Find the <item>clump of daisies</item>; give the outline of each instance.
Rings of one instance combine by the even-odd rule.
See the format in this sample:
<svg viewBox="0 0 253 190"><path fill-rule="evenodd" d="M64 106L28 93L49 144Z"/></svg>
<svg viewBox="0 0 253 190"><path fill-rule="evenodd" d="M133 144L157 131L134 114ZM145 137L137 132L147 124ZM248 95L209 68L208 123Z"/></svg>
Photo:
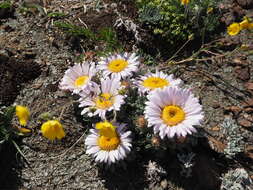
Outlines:
<svg viewBox="0 0 253 190"><path fill-rule="evenodd" d="M43 136L48 139L52 141L53 141L56 139L60 140L65 137L65 132L63 127L61 123L57 120L52 120L46 119L46 120L41 126L41 131L40 129L42 136ZM18 131L23 134L28 134L32 132L32 128L27 126L30 116L30 112L27 106L17 105L15 107L15 113L19 121L19 125L21 125L17 127Z"/></svg>
<svg viewBox="0 0 253 190"><path fill-rule="evenodd" d="M86 149L86 153L94 157L96 162L109 165L124 160L134 147L133 134L137 132L133 126L136 121L141 128L153 129L153 137L157 136L162 139L168 138L169 139L185 137L189 134L197 132L194 126L200 125L204 115L199 101L189 89L183 88L183 81L157 69L155 72L149 72L144 75L139 74L140 63L139 58L135 53L123 53L119 54L112 54L107 57L102 57L96 62L85 62L74 65L67 70L61 81L59 86L62 90L66 90L79 95L79 105L82 115L94 122L85 140ZM135 138L141 137L136 134ZM136 143L139 139L134 139ZM142 121L143 125L139 123Z"/></svg>

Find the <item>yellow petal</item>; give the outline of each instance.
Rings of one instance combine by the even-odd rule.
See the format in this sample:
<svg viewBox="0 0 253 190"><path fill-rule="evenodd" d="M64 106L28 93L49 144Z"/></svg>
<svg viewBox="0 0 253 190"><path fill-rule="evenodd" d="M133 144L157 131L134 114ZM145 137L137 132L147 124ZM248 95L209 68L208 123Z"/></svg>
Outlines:
<svg viewBox="0 0 253 190"><path fill-rule="evenodd" d="M100 122L96 124L96 129L100 130L99 131L100 136L105 136L109 138L111 138L117 136L116 129L115 131L116 127L117 126L112 125L110 122L104 121L106 122Z"/></svg>
<svg viewBox="0 0 253 190"><path fill-rule="evenodd" d="M250 24L248 19L246 19L241 22L240 23L240 28L243 29L249 29L249 24Z"/></svg>
<svg viewBox="0 0 253 190"><path fill-rule="evenodd" d="M186 5L191 1L189 0L181 0L181 4Z"/></svg>
<svg viewBox="0 0 253 190"><path fill-rule="evenodd" d="M65 133L62 127L57 127L56 130L56 138L60 139L59 140L63 138L64 136L65 138Z"/></svg>
<svg viewBox="0 0 253 190"><path fill-rule="evenodd" d="M16 116L18 117L20 125L25 126L27 125L27 122L30 116L30 113L27 107L19 105L17 105L16 108Z"/></svg>
<svg viewBox="0 0 253 190"><path fill-rule="evenodd" d="M19 132L26 134L27 133L31 133L32 131L33 130L26 128L20 127L18 128Z"/></svg>

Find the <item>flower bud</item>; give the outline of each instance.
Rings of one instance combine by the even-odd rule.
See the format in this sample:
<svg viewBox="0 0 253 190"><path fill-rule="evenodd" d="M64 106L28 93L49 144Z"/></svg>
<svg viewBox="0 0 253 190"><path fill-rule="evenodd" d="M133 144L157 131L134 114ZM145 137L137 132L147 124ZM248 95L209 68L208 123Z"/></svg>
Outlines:
<svg viewBox="0 0 253 190"><path fill-rule="evenodd" d="M214 10L213 7L208 7L207 10L207 14L212 14Z"/></svg>
<svg viewBox="0 0 253 190"><path fill-rule="evenodd" d="M139 116L136 121L136 125L141 128L145 128L147 125L147 121L144 116Z"/></svg>
<svg viewBox="0 0 253 190"><path fill-rule="evenodd" d="M181 137L177 137L176 142L180 144L185 143L187 138L188 137L179 136Z"/></svg>
<svg viewBox="0 0 253 190"><path fill-rule="evenodd" d="M130 84L129 81L124 80L121 82L121 86L125 88L130 88Z"/></svg>
<svg viewBox="0 0 253 190"><path fill-rule="evenodd" d="M188 37L188 40L193 40L194 38L194 34L190 34Z"/></svg>
<svg viewBox="0 0 253 190"><path fill-rule="evenodd" d="M154 135L151 139L151 141L152 145L157 147L160 146L161 140L159 137L155 136Z"/></svg>

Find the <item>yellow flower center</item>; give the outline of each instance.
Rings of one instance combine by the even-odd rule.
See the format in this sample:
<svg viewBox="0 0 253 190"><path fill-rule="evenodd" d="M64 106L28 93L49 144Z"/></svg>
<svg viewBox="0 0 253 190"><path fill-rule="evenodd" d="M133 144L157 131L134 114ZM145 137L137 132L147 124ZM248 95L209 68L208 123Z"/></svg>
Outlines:
<svg viewBox="0 0 253 190"><path fill-rule="evenodd" d="M177 125L177 124L182 122L185 118L185 113L183 109L181 107L172 105L168 105L163 108L161 118L163 119L164 123L171 127Z"/></svg>
<svg viewBox="0 0 253 190"><path fill-rule="evenodd" d="M74 85L77 87L83 86L87 81L89 77L87 76L81 76L79 77L75 80Z"/></svg>
<svg viewBox="0 0 253 190"><path fill-rule="evenodd" d="M240 25L239 23L232 23L227 29L228 34L232 36L235 35L237 35L240 31L241 30Z"/></svg>
<svg viewBox="0 0 253 190"><path fill-rule="evenodd" d="M126 60L122 59L118 59L111 61L108 65L108 69L112 72L116 72L116 73L120 72L125 69L128 65L128 62Z"/></svg>
<svg viewBox="0 0 253 190"><path fill-rule="evenodd" d="M95 99L96 107L100 109L106 109L112 106L114 101L114 97L111 94L107 93L103 93Z"/></svg>
<svg viewBox="0 0 253 190"><path fill-rule="evenodd" d="M109 151L117 149L117 148L120 143L120 139L117 137L107 138L109 137L104 136L100 136L98 139L98 145L100 148L101 149L107 151Z"/></svg>
<svg viewBox="0 0 253 190"><path fill-rule="evenodd" d="M157 77L150 77L146 79L145 79L142 84L143 86L152 90L157 88L161 88L169 85L169 82L167 80Z"/></svg>
<svg viewBox="0 0 253 190"><path fill-rule="evenodd" d="M107 151L109 151L117 149L117 148L120 143L120 138L119 138L115 129L116 129L116 126L112 125L110 122L104 121L106 122L100 122L96 124L96 129L100 130L99 131L99 135L100 135L97 142L100 149Z"/></svg>

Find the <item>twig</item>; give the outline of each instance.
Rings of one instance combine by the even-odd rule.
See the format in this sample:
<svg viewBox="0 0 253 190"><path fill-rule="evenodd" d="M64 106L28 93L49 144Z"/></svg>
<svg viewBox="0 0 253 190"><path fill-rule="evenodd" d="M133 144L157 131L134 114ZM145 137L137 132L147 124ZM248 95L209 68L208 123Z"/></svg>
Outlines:
<svg viewBox="0 0 253 190"><path fill-rule="evenodd" d="M25 160L28 164L29 164L29 163L28 159L27 159L22 151L13 139L12 142L17 150L20 154Z"/></svg>
<svg viewBox="0 0 253 190"><path fill-rule="evenodd" d="M79 18L78 19L80 22L81 23L85 26L86 29L88 29L88 27L86 23L84 23L84 21Z"/></svg>
<svg viewBox="0 0 253 190"><path fill-rule="evenodd" d="M167 62L171 61L185 46L192 40L190 39L188 39L179 49L175 52L171 58L166 61Z"/></svg>
<svg viewBox="0 0 253 190"><path fill-rule="evenodd" d="M61 112L59 117L58 118L59 122L61 120L65 110L66 110L66 108L70 106L72 104L72 100L70 103L64 106Z"/></svg>
<svg viewBox="0 0 253 190"><path fill-rule="evenodd" d="M85 135L85 134L84 132L82 136L81 134L81 137L69 148L67 150L61 154L55 157L52 158L62 157L63 159L63 156L77 144Z"/></svg>
<svg viewBox="0 0 253 190"><path fill-rule="evenodd" d="M204 48L202 49L201 49L194 54L190 57L186 59L179 61L173 61L174 66L175 65L178 64L185 63L193 61L199 62L202 61L209 61L207 60L213 61L213 60L225 57L225 56L233 54L238 48L237 48L230 52L227 52L223 54L218 54L215 56L205 58L197 59L196 56L197 56L202 52L207 52L209 51ZM170 67L170 64L168 67L168 65L159 69L163 70L166 69Z"/></svg>
<svg viewBox="0 0 253 190"><path fill-rule="evenodd" d="M85 134L84 132L82 136L81 134L81 137L72 145L71 146L71 147L67 149L67 150L60 154L56 156L51 157L42 159L40 159L40 161L44 161L52 159L60 158L63 159L63 156L67 154L67 152L73 148L76 144L80 142L80 141L85 135ZM37 158L36 160L38 160Z"/></svg>

